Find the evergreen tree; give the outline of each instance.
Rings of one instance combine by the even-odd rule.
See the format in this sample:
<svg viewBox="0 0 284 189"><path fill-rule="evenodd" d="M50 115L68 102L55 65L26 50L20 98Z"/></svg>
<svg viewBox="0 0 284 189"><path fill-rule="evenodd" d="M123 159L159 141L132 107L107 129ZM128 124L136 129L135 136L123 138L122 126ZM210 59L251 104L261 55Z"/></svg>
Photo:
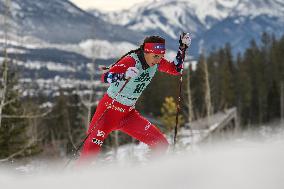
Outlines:
<svg viewBox="0 0 284 189"><path fill-rule="evenodd" d="M267 97L268 106L267 109L267 120L271 120L275 118L280 117L280 95L279 88L274 80L272 87L269 90Z"/></svg>
<svg viewBox="0 0 284 189"><path fill-rule="evenodd" d="M197 119L206 115L205 98L205 69L204 65L205 63L205 59L204 55L201 55L197 64L196 71L192 73L192 89L193 99L192 99L195 116Z"/></svg>
<svg viewBox="0 0 284 189"><path fill-rule="evenodd" d="M229 44L226 44L225 48L219 50L218 55L218 60L219 64L218 73L220 74L219 79L219 94L220 92L219 105L218 110L223 110L232 107L235 103L235 75L235 68L233 64L233 61L231 52L231 48Z"/></svg>
<svg viewBox="0 0 284 189"><path fill-rule="evenodd" d="M77 147L81 140L85 135L85 130L83 120L80 119L81 106L79 103L79 99L77 95L71 95L70 91L66 91L60 90L59 96L56 97L53 108L43 126L42 127L45 137L43 141L44 145L49 147L51 149L47 149L51 154L56 156L69 153L76 147Z"/></svg>
<svg viewBox="0 0 284 189"><path fill-rule="evenodd" d="M6 75L7 77L6 79L2 79L0 85L0 89L2 92L4 88L6 88L5 93L2 93L2 100L5 99L2 109L1 119L0 134L0 158L10 160L14 158L25 157L39 152L39 149L37 145L35 145L35 141L30 140L30 137L28 131L29 127L28 123L28 119L24 116L24 109L23 105L21 101L21 97L20 93L18 89L18 81L17 72L15 71L15 67L12 67L13 63L7 59L5 59L1 67L0 71L1 75Z"/></svg>
<svg viewBox="0 0 284 189"><path fill-rule="evenodd" d="M250 103L249 113L248 114L251 122L255 123L258 122L260 106L259 108L259 98L258 100L259 94L259 90L258 85L260 80L260 76L258 70L259 70L258 66L259 58L259 50L255 41L253 39L250 44L252 44L250 46L245 53L244 58L244 63L247 64L248 68L248 75L250 78L252 88L251 93L252 97Z"/></svg>
<svg viewBox="0 0 284 189"><path fill-rule="evenodd" d="M266 122L279 117L281 110L280 100L284 94L281 94L281 86L284 82L284 36L277 41L274 36L266 33L263 33L260 46L253 40L252 40L249 48L245 51L243 55L239 54L236 58L236 62L233 58L230 45L226 43L225 47L213 52L208 56L207 60L210 79L210 85L213 108L215 112L234 106L237 106L241 117L242 124L253 124ZM194 111L197 117L205 117L205 104L204 99L205 93L204 89L205 79L204 69L205 57L201 55L198 62L196 71L191 74L191 81L193 104Z"/></svg>
<svg viewBox="0 0 284 189"><path fill-rule="evenodd" d="M228 78L228 87L227 85L228 91L226 97L228 105L229 108L235 105L236 103L236 92L235 88L236 84L236 67L234 62L233 61L233 57L232 53L231 46L228 42L225 46L226 63L225 68L226 71L225 72L229 75L225 76Z"/></svg>
<svg viewBox="0 0 284 189"><path fill-rule="evenodd" d="M218 58L218 53L216 52L212 52L208 57L207 63L208 65L209 77L211 92L211 97L213 112L211 113L218 111L220 100L220 79L220 73L219 75L220 66Z"/></svg>
<svg viewBox="0 0 284 189"><path fill-rule="evenodd" d="M241 115L241 121L243 124L247 124L249 122L250 114L249 116L251 100L253 98L252 93L251 79L249 75L248 68L248 64L246 61L242 60L240 56L238 56L237 63L237 68L238 66L236 78L237 77L236 82L237 80L236 87L238 103L235 105L238 107L239 115Z"/></svg>
<svg viewBox="0 0 284 189"><path fill-rule="evenodd" d="M147 114L151 114L155 116L159 116L161 115L160 108L162 105L165 98L165 97L170 96L174 97L176 100L178 93L178 91L179 77L160 72L158 72L155 76L152 81L142 94L138 101L136 105L136 108L143 113L143 112L147 112Z"/></svg>

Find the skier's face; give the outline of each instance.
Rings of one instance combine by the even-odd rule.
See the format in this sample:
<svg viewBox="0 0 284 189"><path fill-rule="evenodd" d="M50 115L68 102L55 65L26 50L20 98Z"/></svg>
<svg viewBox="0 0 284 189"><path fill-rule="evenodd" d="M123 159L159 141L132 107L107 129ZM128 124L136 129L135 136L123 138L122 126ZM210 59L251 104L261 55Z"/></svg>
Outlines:
<svg viewBox="0 0 284 189"><path fill-rule="evenodd" d="M164 56L164 54L147 53L146 53L144 53L145 61L146 59L147 64L151 67L159 63L160 63L161 60Z"/></svg>

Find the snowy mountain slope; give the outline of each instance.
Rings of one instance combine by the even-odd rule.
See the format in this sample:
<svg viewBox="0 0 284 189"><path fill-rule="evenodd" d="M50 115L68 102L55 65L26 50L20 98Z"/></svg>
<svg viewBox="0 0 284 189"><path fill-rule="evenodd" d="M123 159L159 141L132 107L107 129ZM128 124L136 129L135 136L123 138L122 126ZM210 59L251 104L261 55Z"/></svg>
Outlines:
<svg viewBox="0 0 284 189"><path fill-rule="evenodd" d="M168 33L174 38L178 37L174 30L176 28L183 30L190 28L194 34L197 32L204 31L206 27L210 27L211 21L209 20L216 21L220 20L224 18L228 15L228 11L219 11L215 9L212 9L214 1L186 1L172 1L167 0L165 1L151 1L147 3L134 5L131 9L115 12L105 13L101 13L95 9L93 12L94 15L98 15L105 20L111 23L122 25L134 30L140 30L144 31L151 30L160 29L166 33ZM203 6L199 5L204 2ZM119 21L115 19L119 17Z"/></svg>
<svg viewBox="0 0 284 189"><path fill-rule="evenodd" d="M193 13L193 7L187 2L163 1L159 1L157 2L148 2L150 3L136 5L130 9L119 12L101 13L94 10L94 14L98 15L105 20L111 23L119 24L133 30L146 32L150 30L151 31L160 30L174 38L178 37L176 35L177 30L186 29L192 28L191 29L196 32L199 31L205 31L205 26L201 22L197 15ZM119 21L115 19L119 17Z"/></svg>
<svg viewBox="0 0 284 189"><path fill-rule="evenodd" d="M13 0L9 5L10 10L7 15L5 0L0 0L0 14L1 18L0 25L0 49L4 47L5 40L4 37L5 29L7 30L8 54L10 58L14 58L16 63L21 71L21 77L28 79L37 77L48 80L56 77L67 78L72 76L78 79L85 79L89 76L86 74L87 64L95 61L95 65L102 64L108 65L113 63L115 59L133 48L139 39L142 39L142 35L127 29L107 23L78 8L67 0L53 0L49 1L39 0L34 1L32 0ZM74 64L78 67L74 74ZM1 63L3 59L0 54ZM4 14L9 16L4 18ZM6 23L2 22L6 19Z"/></svg>
<svg viewBox="0 0 284 189"><path fill-rule="evenodd" d="M236 6L231 10L229 16L247 16L254 17L262 15L266 15L270 17L277 17L282 19L283 22L284 16L284 2L281 0L261 0L263 1L255 0L235 0L238 2Z"/></svg>
<svg viewBox="0 0 284 189"><path fill-rule="evenodd" d="M209 30L205 32L202 36L195 39L198 41L203 41L204 48L205 46L218 48L224 46L225 43L229 42L233 48L234 54L240 53L244 51L246 47L248 47L252 39L256 39L256 41L259 45L262 34L264 31L271 34L273 33L277 38L281 37L284 33L284 23L277 17L269 17L266 15L261 15L253 17L247 17L241 16L229 17L215 25ZM200 45L195 43L192 47L195 51L199 51L201 47Z"/></svg>
<svg viewBox="0 0 284 189"><path fill-rule="evenodd" d="M137 33L126 29L120 26L110 24L78 8L67 0L52 0L48 1L42 0L24 0L26 1L18 0L13 0L9 7L11 11L9 15L10 19L16 24L18 28L13 28L24 35L30 35L52 43L77 43L83 40L94 38L112 41L129 41L135 43L138 39L142 39L142 36ZM0 14L4 15L5 11L4 0L0 0L1 5Z"/></svg>
<svg viewBox="0 0 284 189"><path fill-rule="evenodd" d="M174 45L181 31L191 31L193 38L191 52L196 56L201 48L200 45L203 42L205 48L208 52L213 47L219 47L228 42L232 43L232 46L235 53L242 51L247 47L249 41L254 38L259 42L259 37L262 32L274 33L278 37L284 33L284 2L280 0L267 0L263 1L255 0L168 0L164 1L152 1L134 6L130 9L119 12L101 13L97 11L92 11L106 21L119 24L135 31L142 31L145 35L154 34L158 34L164 36L167 40L171 49L177 48ZM119 17L119 21L115 20Z"/></svg>
<svg viewBox="0 0 284 189"><path fill-rule="evenodd" d="M85 64L93 59L97 59L99 63L104 63L108 60L111 65L114 59L120 56L136 46L137 41L142 40L142 35L127 29L107 23L78 8L67 0L53 0L49 1L39 0L36 1L32 0L14 0L10 2L9 7L10 10L7 14L6 0L0 0L0 13L1 17L0 26L0 48L4 47L5 42L4 37L5 30L7 30L8 37L8 53L13 57L19 54L18 58L22 61L37 61L34 65L38 65L41 61L43 65L39 67L44 67L50 62L62 64L74 63L75 62ZM70 63L69 57L74 57ZM54 74L50 73L51 78ZM44 72L45 77L48 74ZM101 61L103 59L106 61Z"/></svg>
<svg viewBox="0 0 284 189"><path fill-rule="evenodd" d="M167 21L167 24L175 23L176 27L188 27L185 25L190 25L192 32L199 31L197 29L200 24L208 29L218 22L228 17L241 16L251 16L255 17L261 15L277 17L284 19L284 2L280 0L267 0L263 1L253 0L166 0L162 1L152 1L143 4L141 3L134 6L130 9L116 12L101 13L94 9L94 13L109 22L125 26L131 29L135 29L139 28L138 25L141 25L141 21L144 21L145 25L140 29L144 30L153 27L146 23L158 24L158 28L160 25L159 21ZM199 21L199 25L193 25L189 22L183 22L185 17L189 18L194 17ZM161 20L154 20L153 17L161 17ZM121 19L116 20L117 16Z"/></svg>
<svg viewBox="0 0 284 189"><path fill-rule="evenodd" d="M284 2L280 0L261 1L255 0L176 0L150 1L136 5L130 9L112 13L104 13L96 11L91 14L84 11L75 6L67 0L52 0L48 1L40 0L13 0L10 5L11 11L8 18L8 40L11 46L8 52L12 55L20 54L21 62L30 61L30 67L25 68L30 70L24 75L29 75L42 62L41 71L46 78L53 77L58 74L65 78L69 72L64 73L61 69L57 71L45 69L51 65L61 65L57 67L66 68L75 62L84 66L95 58L97 64L111 64L117 58L129 50L137 47L145 35L161 35L167 39L166 46L171 55L176 50L178 45L177 38L181 31L188 31L192 33L193 39L189 54L197 57L202 44L208 53L213 47L219 47L228 41L232 45L234 53L241 52L247 47L251 38L259 39L263 30L274 34L278 37L284 33ZM4 23L0 21L0 46L3 47ZM0 0L0 17L5 13L5 0Z"/></svg>

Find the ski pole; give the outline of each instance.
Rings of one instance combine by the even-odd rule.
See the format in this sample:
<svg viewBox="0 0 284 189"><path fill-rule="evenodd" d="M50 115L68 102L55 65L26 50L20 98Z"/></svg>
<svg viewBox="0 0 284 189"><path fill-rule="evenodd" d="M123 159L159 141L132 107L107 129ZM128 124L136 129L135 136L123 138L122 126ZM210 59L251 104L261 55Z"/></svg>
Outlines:
<svg viewBox="0 0 284 189"><path fill-rule="evenodd" d="M182 83L183 79L182 75L183 71L183 65L185 57L185 51L182 55L182 66L180 74L179 85L179 90L177 103L176 118L176 123L174 131L174 140L173 145L174 143L173 149L175 149L175 147L177 140L178 123L179 119L178 120L180 109L181 96L182 88ZM182 35L184 36L185 34L183 31ZM188 46L189 48L189 45ZM185 50L186 52L186 49Z"/></svg>
<svg viewBox="0 0 284 189"><path fill-rule="evenodd" d="M174 149L176 144L177 138L178 122L179 118L178 120L180 109L181 96L182 88L182 84L183 78L182 76L183 68L182 68L180 77L179 82L179 90L177 103L176 118L176 123L174 131Z"/></svg>
<svg viewBox="0 0 284 189"><path fill-rule="evenodd" d="M105 114L112 106L116 99L119 94L120 96L120 94L125 87L126 85L129 81L130 80L126 80L126 81L123 85L119 91L113 99L111 103L104 111L95 123L91 130L90 131L86 136L82 142L80 144L75 150L74 155L73 153L73 157L77 157L76 156L78 152L81 148L92 133L96 126L98 122L102 119ZM68 166L72 159L71 157L67 162L65 166L63 167L66 168Z"/></svg>

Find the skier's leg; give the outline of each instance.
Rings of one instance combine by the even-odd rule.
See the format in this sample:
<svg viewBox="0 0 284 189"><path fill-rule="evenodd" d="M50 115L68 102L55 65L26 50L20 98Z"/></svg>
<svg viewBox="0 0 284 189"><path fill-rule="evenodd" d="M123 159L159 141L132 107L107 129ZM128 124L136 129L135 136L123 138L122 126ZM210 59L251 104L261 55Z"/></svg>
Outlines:
<svg viewBox="0 0 284 189"><path fill-rule="evenodd" d="M120 120L123 115L115 110L111 109L106 110L112 99L105 95L98 105L97 109L89 125L88 133L86 134L91 133L85 142L79 159L78 162L80 164L83 162L87 162L93 160L99 153L104 140L106 139L110 132L114 130L114 129L118 124Z"/></svg>
<svg viewBox="0 0 284 189"><path fill-rule="evenodd" d="M149 122L149 121L141 116L136 110L132 110L127 116L121 123L119 130L126 133L131 136L146 144L151 148L155 155L156 154L161 154L165 152L168 148L169 144L167 140L157 127Z"/></svg>
<svg viewBox="0 0 284 189"><path fill-rule="evenodd" d="M107 111L103 116L101 120L98 121L98 118L103 114L95 113L95 114L92 119L91 124L90 122L88 133L91 132L91 133L85 142L82 150L80 155L79 162L86 162L95 158L99 153L104 140L105 140L111 131L111 125L107 124L106 123L106 119L105 119L108 113ZM91 129L94 128L93 130Z"/></svg>

